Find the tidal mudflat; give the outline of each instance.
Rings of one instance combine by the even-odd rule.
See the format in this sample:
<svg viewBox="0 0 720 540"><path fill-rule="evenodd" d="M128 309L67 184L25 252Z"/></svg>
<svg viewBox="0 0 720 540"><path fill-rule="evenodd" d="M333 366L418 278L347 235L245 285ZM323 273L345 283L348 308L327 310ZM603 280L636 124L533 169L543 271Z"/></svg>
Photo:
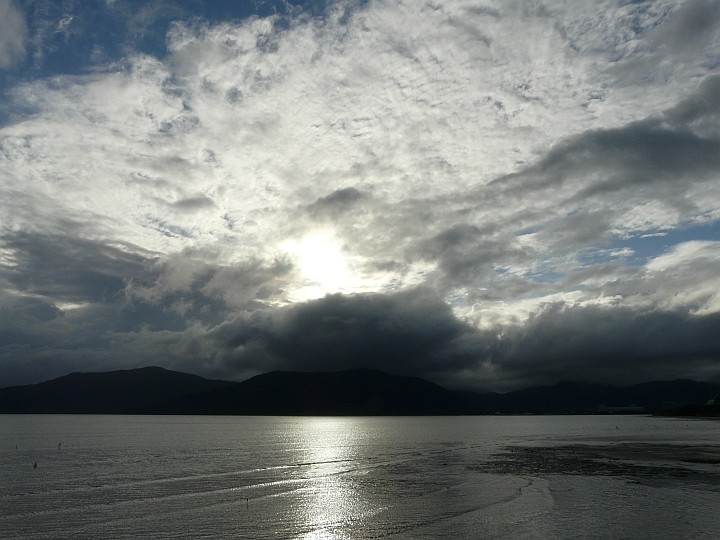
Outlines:
<svg viewBox="0 0 720 540"><path fill-rule="evenodd" d="M478 417L260 417L0 415L0 457L0 539L73 538L409 538L710 538L720 529L720 422L637 416Z"/></svg>

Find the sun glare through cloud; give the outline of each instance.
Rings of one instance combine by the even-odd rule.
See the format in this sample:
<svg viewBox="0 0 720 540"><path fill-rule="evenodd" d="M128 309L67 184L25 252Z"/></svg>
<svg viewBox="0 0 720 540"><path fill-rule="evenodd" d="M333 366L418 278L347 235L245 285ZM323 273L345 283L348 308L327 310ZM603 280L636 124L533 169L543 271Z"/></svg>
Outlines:
<svg viewBox="0 0 720 540"><path fill-rule="evenodd" d="M298 287L291 293L293 299L302 301L320 297L330 293L345 292L356 292L353 287L358 281L349 268L347 258L337 238L331 233L327 231L316 231L308 234L297 240L287 240L281 244L281 249L289 255L291 260L297 265L301 280Z"/></svg>

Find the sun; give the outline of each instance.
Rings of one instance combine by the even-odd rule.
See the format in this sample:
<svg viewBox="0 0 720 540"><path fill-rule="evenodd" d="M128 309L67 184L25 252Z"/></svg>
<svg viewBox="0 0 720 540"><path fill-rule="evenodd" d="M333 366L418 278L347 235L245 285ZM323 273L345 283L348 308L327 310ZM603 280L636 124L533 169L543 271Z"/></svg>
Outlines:
<svg viewBox="0 0 720 540"><path fill-rule="evenodd" d="M349 266L348 256L337 237L331 231L315 231L295 240L286 240L281 246L282 250L290 256L297 268L300 280L293 294L297 300L304 300L321 297L327 294L337 292L347 292L353 289L353 285L356 280Z"/></svg>
<svg viewBox="0 0 720 540"><path fill-rule="evenodd" d="M299 243L298 260L299 269L305 279L326 289L333 289L342 287L348 280L350 274L345 256L337 240L330 233L315 233L303 238Z"/></svg>

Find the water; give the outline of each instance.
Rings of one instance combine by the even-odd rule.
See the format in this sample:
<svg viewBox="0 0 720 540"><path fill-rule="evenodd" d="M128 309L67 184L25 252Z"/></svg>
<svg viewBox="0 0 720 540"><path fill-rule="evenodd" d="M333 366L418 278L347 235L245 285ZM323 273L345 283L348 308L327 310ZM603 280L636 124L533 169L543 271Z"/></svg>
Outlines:
<svg viewBox="0 0 720 540"><path fill-rule="evenodd" d="M356 538L710 538L720 535L720 422L632 416L344 418L140 416L0 415L0 538L292 538L315 539Z"/></svg>

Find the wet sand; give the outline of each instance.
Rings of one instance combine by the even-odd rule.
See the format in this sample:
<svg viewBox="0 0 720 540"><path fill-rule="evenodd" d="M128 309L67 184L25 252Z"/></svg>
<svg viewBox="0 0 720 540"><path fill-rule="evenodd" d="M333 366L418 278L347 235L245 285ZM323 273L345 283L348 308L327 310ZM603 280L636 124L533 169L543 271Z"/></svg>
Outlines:
<svg viewBox="0 0 720 540"><path fill-rule="evenodd" d="M705 445L701 446L672 444L636 443L621 443L609 445L511 446L492 456L490 460L470 467L474 470L491 473L504 473L516 475L568 475L611 476L631 478L664 477L683 477L720 485L720 445Z"/></svg>

